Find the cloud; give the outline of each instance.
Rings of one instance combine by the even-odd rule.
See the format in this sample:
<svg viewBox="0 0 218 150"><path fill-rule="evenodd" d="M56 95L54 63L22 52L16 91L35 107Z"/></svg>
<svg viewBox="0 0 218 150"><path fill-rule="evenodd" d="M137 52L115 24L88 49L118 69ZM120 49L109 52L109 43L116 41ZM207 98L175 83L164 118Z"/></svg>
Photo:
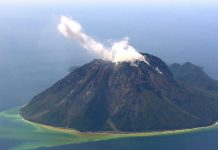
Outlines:
<svg viewBox="0 0 218 150"><path fill-rule="evenodd" d="M61 16L59 26L58 24L58 29L61 34L68 38L72 39L78 43L83 47L88 50L100 56L102 59L111 61L115 63L124 62L129 62L133 63L138 60L139 61L143 61L147 63L148 64L145 57L139 53L136 49L129 44L128 39L127 37L120 41L112 43L110 47L107 47L103 44L97 41L93 38L85 33L81 25L76 21L65 16Z"/></svg>

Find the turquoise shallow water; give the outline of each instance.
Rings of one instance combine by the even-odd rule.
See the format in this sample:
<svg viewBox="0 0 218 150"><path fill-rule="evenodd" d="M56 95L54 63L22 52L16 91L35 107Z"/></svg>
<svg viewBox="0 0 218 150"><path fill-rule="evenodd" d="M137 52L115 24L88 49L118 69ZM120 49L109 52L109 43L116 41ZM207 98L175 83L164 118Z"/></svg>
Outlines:
<svg viewBox="0 0 218 150"><path fill-rule="evenodd" d="M92 142L80 144L74 144L68 145L49 148L49 150L102 150L217 150L218 148L218 133L217 131L213 131L211 132L205 132L192 134L188 134L176 136L166 136L154 137L150 137L142 138L144 137L134 138L120 139L105 141L96 142ZM48 148L44 149L42 148L39 150L45 150Z"/></svg>
<svg viewBox="0 0 218 150"><path fill-rule="evenodd" d="M20 107L16 107L7 111L0 112L0 146L1 150L5 150L9 149L13 150L38 149L44 150L45 149L60 150L58 149L65 150L71 149L78 150L119 150L123 149L128 150L183 150L218 150L218 126L216 125L210 127L198 128L186 130L169 131L161 132L136 133L130 134L116 134L84 133L80 133L76 131L57 128L41 125L34 123L26 121L19 115L19 111Z"/></svg>

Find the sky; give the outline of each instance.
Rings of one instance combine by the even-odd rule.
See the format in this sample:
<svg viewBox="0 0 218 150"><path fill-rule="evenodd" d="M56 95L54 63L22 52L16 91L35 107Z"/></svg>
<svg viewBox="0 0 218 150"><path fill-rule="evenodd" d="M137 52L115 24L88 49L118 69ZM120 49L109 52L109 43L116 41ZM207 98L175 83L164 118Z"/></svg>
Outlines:
<svg viewBox="0 0 218 150"><path fill-rule="evenodd" d="M159 57L168 64L176 62L181 63L188 61L203 67L205 71L214 78L218 79L218 71L216 65L218 62L218 46L217 42L218 32L218 6L216 0L209 0L187 1L183 0L173 1L166 0L146 1L135 0L130 2L125 1L106 0L104 3L97 0L82 1L63 1L45 0L41 1L37 0L10 0L4 1L0 0L0 79L0 104L8 105L25 103L30 100L33 96L50 86L68 74L68 68L71 66L80 66L97 57L87 51L75 42L64 37L58 32L57 27L60 20L60 15L64 15L72 18L78 21L83 27L88 35L103 43L120 40L127 36L131 45L135 47L138 51L150 53Z"/></svg>
<svg viewBox="0 0 218 150"><path fill-rule="evenodd" d="M6 0L1 0L0 2L0 6L1 4L12 5L39 5L43 4L48 5L70 5L68 4L74 5L78 5L82 6L87 5L211 5L218 4L218 1L216 0L10 0L4 1Z"/></svg>

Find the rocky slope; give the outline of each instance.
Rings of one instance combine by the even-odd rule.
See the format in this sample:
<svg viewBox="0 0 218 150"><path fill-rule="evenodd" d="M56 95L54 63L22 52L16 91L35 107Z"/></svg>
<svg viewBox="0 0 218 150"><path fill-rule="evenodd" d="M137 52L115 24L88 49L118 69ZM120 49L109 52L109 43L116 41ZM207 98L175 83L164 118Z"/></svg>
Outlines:
<svg viewBox="0 0 218 150"><path fill-rule="evenodd" d="M78 68L46 90L34 97L27 106L21 109L21 115L26 119L35 122L60 127L73 128L82 131L114 131L135 132L161 130L179 129L210 125L214 123L218 118L218 95L214 92L212 93L205 89L193 87L180 80L178 75L173 75L166 64L157 57L147 54L143 54L151 65L149 65L144 62L136 62L137 65L124 62L117 65L108 61L99 60L95 60ZM189 81L192 82L192 77Z"/></svg>

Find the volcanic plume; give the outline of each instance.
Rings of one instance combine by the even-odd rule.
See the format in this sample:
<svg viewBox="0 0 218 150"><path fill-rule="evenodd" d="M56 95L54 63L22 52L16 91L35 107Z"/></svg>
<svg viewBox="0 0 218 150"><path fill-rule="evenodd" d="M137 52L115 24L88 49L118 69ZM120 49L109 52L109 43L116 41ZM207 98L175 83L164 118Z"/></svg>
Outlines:
<svg viewBox="0 0 218 150"><path fill-rule="evenodd" d="M26 106L21 109L21 115L27 120L43 124L59 127L63 127L76 129L80 131L98 131L133 132L190 128L209 125L218 120L218 82L211 79L199 69L189 63L183 66L175 65L170 69L175 73L173 75L167 65L159 58L149 54L137 52L128 42L128 39L113 43L111 47L107 47L86 34L79 23L62 15L58 29L63 35L74 40L88 50L100 55L102 59L96 59L82 66L75 69L68 75L43 92L35 96Z"/></svg>
<svg viewBox="0 0 218 150"><path fill-rule="evenodd" d="M59 32L64 35L64 36L72 39L79 43L80 45L86 49L99 55L102 59L107 60L108 60L115 63L124 62L129 62L133 63L138 60L139 61L143 61L147 63L148 64L145 57L139 53L136 49L129 44L128 39L127 37L120 41L112 43L110 47L107 47L103 44L97 41L93 38L85 33L81 25L76 21L65 16L61 16L60 23L58 27Z"/></svg>
<svg viewBox="0 0 218 150"><path fill-rule="evenodd" d="M132 132L158 130L178 129L209 125L218 119L218 94L213 91L213 93L199 87L196 88L183 83L177 82L166 64L157 57L147 54L143 54L151 64L149 65L142 61L139 61L137 67L128 62L121 62L117 65L112 62L99 59L94 60L82 66L77 68L64 78L59 81L49 88L36 96L22 109L21 114L26 119L35 122L54 126L72 128L82 131L124 131Z"/></svg>

